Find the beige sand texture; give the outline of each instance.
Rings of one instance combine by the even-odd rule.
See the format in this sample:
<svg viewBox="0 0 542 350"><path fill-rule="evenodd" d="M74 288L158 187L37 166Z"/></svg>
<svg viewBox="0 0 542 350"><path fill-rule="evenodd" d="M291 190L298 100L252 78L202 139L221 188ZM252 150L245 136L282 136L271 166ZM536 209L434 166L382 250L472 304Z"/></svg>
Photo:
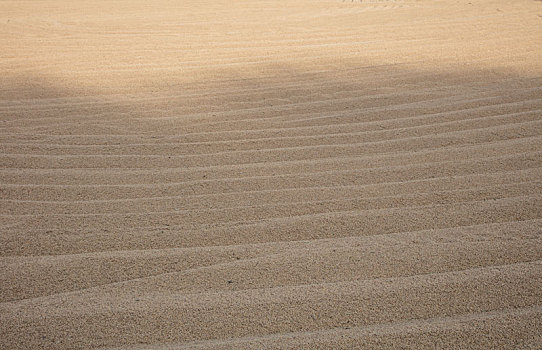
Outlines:
<svg viewBox="0 0 542 350"><path fill-rule="evenodd" d="M542 1L529 0L362 0L306 0L2 1L0 12L0 349L542 349Z"/></svg>

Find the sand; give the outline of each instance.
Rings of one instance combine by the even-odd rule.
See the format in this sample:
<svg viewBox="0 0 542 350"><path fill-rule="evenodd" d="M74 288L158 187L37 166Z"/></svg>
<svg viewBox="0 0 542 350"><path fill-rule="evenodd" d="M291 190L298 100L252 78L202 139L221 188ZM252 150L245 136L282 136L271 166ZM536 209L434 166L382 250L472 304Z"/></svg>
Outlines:
<svg viewBox="0 0 542 350"><path fill-rule="evenodd" d="M542 349L542 2L529 0L387 1L296 0L78 1L0 1L0 349Z"/></svg>

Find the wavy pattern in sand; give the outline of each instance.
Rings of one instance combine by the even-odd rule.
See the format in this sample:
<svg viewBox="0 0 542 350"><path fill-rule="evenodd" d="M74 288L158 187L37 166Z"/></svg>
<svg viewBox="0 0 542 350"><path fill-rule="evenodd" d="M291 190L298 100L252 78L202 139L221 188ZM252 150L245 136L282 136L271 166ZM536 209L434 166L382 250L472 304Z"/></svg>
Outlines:
<svg viewBox="0 0 542 350"><path fill-rule="evenodd" d="M115 1L70 2L50 1L0 1L0 349L449 349L535 349L542 345L542 65L540 58L542 3L535 1L336 1Z"/></svg>

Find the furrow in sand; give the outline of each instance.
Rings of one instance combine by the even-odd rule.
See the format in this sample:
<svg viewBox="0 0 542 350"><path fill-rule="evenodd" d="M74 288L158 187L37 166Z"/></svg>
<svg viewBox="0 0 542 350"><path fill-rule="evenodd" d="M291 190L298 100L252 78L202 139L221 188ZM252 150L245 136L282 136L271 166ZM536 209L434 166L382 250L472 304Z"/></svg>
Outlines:
<svg viewBox="0 0 542 350"><path fill-rule="evenodd" d="M488 157L454 161L432 162L417 164L369 168L354 170L329 170L308 172L303 174L261 176L251 177L233 177L226 179L151 184L99 185L35 185L5 184L1 187L4 198L32 199L36 200L46 197L66 200L75 199L116 199L146 197L164 195L199 195L219 193L229 193L325 186L365 185L392 182L408 181L447 176L461 176L488 172L533 169L539 167L540 152L531 152L498 157Z"/></svg>
<svg viewBox="0 0 542 350"><path fill-rule="evenodd" d="M527 220L517 220L471 225L461 225L445 228L426 230L403 231L365 236L352 236L290 241L279 241L259 243L244 243L236 245L225 245L185 247L137 249L121 250L110 250L94 252L55 254L8 256L0 257L0 261L6 265L14 263L26 261L31 264L47 263L49 259L67 262L73 260L84 260L89 258L104 259L109 257L122 258L139 258L164 257L182 255L215 254L232 253L231 258L237 260L236 254L249 254L255 258L267 254L274 254L281 251L302 249L314 246L334 245L338 243L338 247L348 246L350 242L359 241L369 242L374 239L379 240L393 240L398 239L400 235L406 234L427 236L429 240L435 233L437 238L431 241L446 243L472 235L474 237L477 232L481 234L479 238L483 241L486 234L494 234L500 237L505 234L518 235L513 239L530 239L539 237L526 232L535 231L542 221L542 219L529 219ZM519 232L525 227L525 232ZM447 235L445 240L441 235Z"/></svg>
<svg viewBox="0 0 542 350"><path fill-rule="evenodd" d="M340 133L317 136L299 136L290 138L282 137L251 141L238 141L191 144L174 143L131 145L101 145L97 146L79 145L49 145L45 144L37 145L20 144L0 145L0 152L4 154L39 155L55 156L59 155L112 156L129 156L133 155L144 156L170 156L173 152L178 155L200 155L221 154L225 148L237 151L258 149L258 151L277 150L295 147L321 147L335 145L341 146L345 145L356 144L360 142L380 142L399 139L412 136L436 135L449 132L469 131L483 128L487 129L498 126L513 125L523 122L537 121L542 110L523 112L498 117L480 118L450 122L441 122L436 125L408 127L398 129L374 131ZM103 153L95 153L98 149Z"/></svg>
<svg viewBox="0 0 542 350"><path fill-rule="evenodd" d="M3 301L12 301L16 295L34 298L42 296L90 288L97 290L105 287L119 291L126 288L142 291L163 290L174 290L185 293L207 292L211 290L237 290L261 288L267 285L280 286L404 276L416 273L444 272L453 269L462 269L515 262L539 260L542 256L536 246L541 244L542 230L540 220L525 221L460 227L455 228L409 232L363 237L351 237L306 241L202 248L131 251L120 251L54 256L0 258L0 263L3 267L2 280L8 280L18 274L21 281L16 284L5 284L2 288ZM423 256L440 256L439 260L419 260ZM102 266L99 271L94 266Z"/></svg>
<svg viewBox="0 0 542 350"><path fill-rule="evenodd" d="M24 255L41 255L47 252L55 254L80 253L86 251L120 250L133 249L157 249L177 247L196 247L284 241L295 241L336 237L365 236L406 231L444 228L465 225L505 222L515 220L531 220L540 218L540 196L522 196L484 201L471 201L459 203L409 207L401 207L356 211L301 215L296 217L286 217L250 222L231 223L227 226L187 228L185 223L175 226L168 221L156 222L147 222L144 227L121 228L117 226L105 228L76 227L69 229L58 227L49 229L21 224L4 225L4 231L0 238L3 247L3 256ZM33 235L20 235L21 230Z"/></svg>
<svg viewBox="0 0 542 350"><path fill-rule="evenodd" d="M125 156L107 155L94 156L90 155L67 155L57 156L45 154L39 155L1 154L0 159L6 168L37 168L106 167L122 165L124 167L163 167L169 164L181 164L186 167L194 167L271 162L320 158L328 158L333 156L356 155L399 151L407 149L414 151L422 149L455 145L459 146L485 142L505 140L521 137L539 136L542 122L538 120L528 121L490 127L482 127L464 131L451 131L433 135L417 136L381 141L373 141L340 145L329 145L289 147L267 150L239 151L232 150L213 154L169 156L165 155L160 156L130 155Z"/></svg>
<svg viewBox="0 0 542 350"><path fill-rule="evenodd" d="M315 208L313 212L346 206L356 206L362 203L369 203L389 200L400 202L414 198L423 200L425 198L434 198L440 202L447 200L458 201L462 196L471 197L476 196L484 200L494 198L491 196L500 195L505 193L518 194L538 193L542 191L542 181L530 181L522 182L516 181L511 184L500 184L494 185L434 192L429 191L399 196L387 196L383 194L371 197L367 196L362 197L356 196L349 198L318 200L295 201L288 203L255 205L212 208L184 209L178 209L155 211L143 210L133 211L123 212L92 212L86 211L82 213L67 212L15 214L0 214L0 219L51 217L62 218L109 217L122 216L129 219L138 216L155 216L177 214L181 217L186 214L204 215L212 217L213 213L222 212L232 219L234 213L249 220L253 215L265 220L267 215L271 215L278 210L289 212L295 217L297 210L307 210L303 207ZM251 215L244 211L253 211L258 213ZM221 220L214 218L213 222L220 224Z"/></svg>
<svg viewBox="0 0 542 350"><path fill-rule="evenodd" d="M341 102L348 103L354 100L373 102L366 107L379 107L378 102L387 101L393 106L404 106L408 95L412 105L442 101L457 102L462 96L466 102L481 101L492 101L499 95L506 101L510 101L535 97L534 93L540 89L536 84L536 78L532 81L520 80L514 77L501 81L483 84L471 81L461 82L451 80L429 88L420 85L408 92L400 92L392 87L396 82L392 79L412 79L414 77L402 74L386 78L393 84L388 89L394 92L388 93L377 93L366 84L360 89L360 80L351 88L339 92L335 89L325 90L320 90L318 95L310 93L311 89L288 91L288 86L277 86L273 91L255 95L255 99L248 99L246 94L241 95L237 98L226 98L227 104L217 96L187 97L176 95L171 97L170 101L166 101L174 114L179 115L190 121L189 117L207 117L204 121L209 121L211 116L196 112L202 107L196 108L196 104L203 104L207 107L215 105L222 107L214 111L219 112L216 116L233 112L250 111L255 112L261 109L278 108L278 110L303 106L333 102L341 107ZM69 113L62 119L85 116L84 112L92 110L107 111L112 107L118 107L122 113L119 115L126 115L124 108L140 104L143 112L148 111L146 108L159 106L162 101L151 99L147 107L144 99L138 100L135 95L126 101L115 99L115 95L102 95L100 100L92 96L87 96L91 101L86 104L82 102L60 106L52 106L51 110L80 113L73 115ZM455 86L472 90L470 94L465 92L452 94L446 89ZM23 107L20 112L30 113L33 117L31 105L16 103L11 105ZM326 76L322 74L314 79L322 81L324 85L329 86L329 82ZM38 115L48 116L49 110L37 110ZM251 118L260 119L266 115L258 114L252 114ZM232 122L247 115L241 114L237 117L233 116ZM246 89L248 94L255 92L248 85ZM13 116L21 115L16 111L9 111ZM507 92L509 96L502 96L502 92ZM428 90L423 94L416 91ZM227 107L236 106L232 111ZM508 81L512 86L505 85ZM196 99L191 102L189 98ZM121 119L113 118L112 121ZM274 102L271 106L269 101ZM269 99L267 103L263 101Z"/></svg>
<svg viewBox="0 0 542 350"><path fill-rule="evenodd" d="M360 100L387 97L396 97L406 95L419 95L423 97L425 93L432 93L465 85L456 84L444 85L434 88L420 88L409 91L401 91L385 94L374 94L359 96L361 92L367 92L367 89L354 89L360 86L361 81L350 82L351 89L346 89L349 85L345 85L344 78L338 79L336 75L330 79L323 80L323 76L310 77L310 83L300 84L298 79L292 84L283 83L279 84L267 84L263 87L256 87L249 89L240 87L211 93L207 90L202 90L202 94L193 94L187 95L183 93L159 95L133 95L127 94L68 97L60 99L56 98L4 100L0 101L0 112L16 112L12 109L19 107L23 111L28 113L34 110L43 111L43 108L55 110L79 108L83 111L89 107L101 107L105 105L122 106L136 106L143 107L147 104L151 106L155 103L186 101L190 99L203 103L220 97L224 97L231 101L257 101L262 97L269 98L282 97L288 94L303 97L315 97L308 92L319 87L319 95L329 97L326 92L332 95L337 94L337 88L345 89L342 93L353 93L358 95ZM12 119L12 121L41 121L59 119L65 120L73 116L69 115L44 118ZM405 76L404 71L394 75L380 72L375 75L383 80L400 78ZM510 78L497 84L518 82L518 78Z"/></svg>
<svg viewBox="0 0 542 350"><path fill-rule="evenodd" d="M173 95L170 91L159 94L127 94L89 95L73 97L5 100L0 100L0 111L7 107L12 113L16 107L26 112L37 109L43 112L42 107L49 107L53 110L78 107L84 112L84 107L99 107L103 105L132 106L136 105L141 108L146 104L160 103L176 101L180 99L199 99L226 98L230 101L240 100L247 101L251 96L256 100L263 98L288 96L315 96L308 93L318 87L321 96L337 94L339 89L344 93L357 93L364 92L363 99L423 94L429 92L445 91L460 87L465 88L480 87L488 91L505 87L510 91L515 91L523 89L527 86L536 86L537 78L533 78L532 81L512 77L502 80L490 82L486 80L470 81L459 84L453 82L427 88L422 85L408 91L400 90L386 94L366 94L367 89L356 89L373 79L378 78L381 82L388 81L395 84L397 79L412 79L412 74L401 71L391 73L386 71L373 72L372 77L362 76L358 79L350 81L345 81L345 73L351 73L351 70L344 70L341 75L336 72L330 77L325 77L322 73L309 75L304 83L298 78L289 83L283 80L279 83L258 79L266 85L260 86L254 86L249 89L238 86L229 86L228 89L213 87L196 87L202 91L198 93L177 92ZM9 121L40 121L60 119L66 120L72 117L80 117L84 115L69 115L63 116L46 116L11 119ZM508 86L518 84L514 90ZM303 91L307 95L301 95Z"/></svg>
<svg viewBox="0 0 542 350"><path fill-rule="evenodd" d="M437 207L454 204L512 199L538 201L542 183L528 183L505 186L484 190L464 190L452 192L430 193L396 197L384 197L376 198L311 202L305 202L300 204L278 205L258 207L223 209L198 209L186 211L178 210L170 211L126 213L72 214L4 215L0 215L0 221L4 228L8 230L34 229L47 226L51 231L77 231L82 224L88 230L101 230L112 231L119 227L129 230L141 227L151 227L165 223L180 230L191 229L233 226L258 222L269 222L285 220L294 222L312 217L317 218L324 216L362 214L373 211L391 209L420 209L433 205Z"/></svg>
<svg viewBox="0 0 542 350"><path fill-rule="evenodd" d="M535 109L521 112L484 115L474 118L462 116L448 118L442 114L405 118L415 122L408 126L388 127L387 122L351 123L347 127L336 124L322 131L311 127L302 127L298 128L308 131L294 136L286 136L276 130L269 135L257 138L233 139L228 140L189 142L184 141L178 136L162 138L140 138L139 142L133 142L137 138L119 143L98 143L90 141L80 140L76 143L70 142L57 143L61 140L52 138L48 140L44 138L38 143L30 141L8 142L0 143L0 147L4 149L15 146L21 149L27 148L46 149L53 150L57 149L62 150L70 149L79 150L88 150L104 148L117 149L125 148L130 149L136 148L138 152L144 152L148 148L179 146L190 147L208 145L219 145L223 147L230 147L234 145L238 149L246 144L268 143L281 141L281 144L292 142L324 140L332 141L336 138L351 136L371 136L394 132L405 132L443 127L452 128L457 124L460 129L463 124L491 123L493 121L497 123L514 117L525 118L532 114L540 113L542 109ZM360 125L364 126L358 131ZM426 118L430 122L425 122ZM106 135L101 138L106 139ZM437 116L438 120L433 119Z"/></svg>
<svg viewBox="0 0 542 350"><path fill-rule="evenodd" d="M333 101L336 108L335 113L340 111L341 101L349 101L353 99L364 105L364 112L379 111L378 106L386 103L392 106L405 101L412 103L414 98L420 102L427 101L430 96L450 100L449 91L459 87L473 91L453 96L453 100L457 100L461 97L469 97L469 101L492 101L495 97L495 86L478 86L468 83L474 86L467 86L459 84L426 88L422 86L409 92L396 92L385 94L375 94L366 87L362 90L348 89L343 85L340 93L332 89L327 93L322 90L322 98L318 99L310 90L304 91L305 95L300 91L288 91L281 87L276 92L258 95L262 102L246 104L247 97L246 93L237 99L228 98L230 106L236 107L233 111L223 107L217 110L214 106L207 101L179 101L180 97L174 96L165 101L168 105L167 116L161 109L156 110L159 101L152 101L147 105L142 104L138 110L138 116L145 116L145 120L156 122L164 118L156 118L162 115L171 119L173 115L177 119L184 118L193 123L197 121L199 125L205 124L251 122L267 122L279 119L291 120L295 117L302 118L312 114L305 112L285 114L282 102L290 102L295 101L309 103L320 103ZM128 112L116 113L114 118L108 110L124 110L134 108L134 103L142 103L140 98L133 97L130 101L116 101L113 97L103 96L105 106L101 107L98 115L92 112L99 107L83 106L76 109L67 111L66 116L60 117L50 112L45 111L33 112L27 109L10 113L11 118L5 120L3 127L27 127L51 126L51 120L60 120L62 124L83 122L94 125L97 121L113 124L132 119L134 115ZM509 87L497 86L502 102L511 101L522 102L531 100L539 89L535 82L531 82L536 87ZM262 117L261 113L241 114L243 120L236 116L246 106L262 105L269 106L270 102L282 111L279 115ZM221 106L215 95L210 101ZM342 108L342 112L352 112L352 108L346 109ZM517 83L517 79L511 78L510 83ZM313 114L319 116L323 113L315 111ZM198 112L204 109L214 112ZM34 119L33 114L42 116ZM344 98L350 94L355 97ZM177 101L178 106L170 101ZM287 106L296 106L295 103ZM480 95L478 99L472 98ZM152 116L147 114L152 111ZM15 117L21 114L21 118Z"/></svg>
<svg viewBox="0 0 542 350"><path fill-rule="evenodd" d="M408 348L415 346L420 349L430 349L436 342L443 348L453 348L486 349L496 343L500 344L503 349L526 348L535 348L542 340L537 330L541 325L542 307L535 306L531 307L506 309L477 313L469 313L456 316L412 320L358 327L346 326L314 331L279 333L263 336L252 336L241 338L230 338L182 343L160 343L100 348L104 350L124 350L128 349L143 350L205 349L209 350L240 349L292 349L315 348L351 349L388 349L393 347ZM419 346L417 340L421 337L427 340L427 345ZM510 332L516 334L517 338L508 337ZM468 341L462 335L468 335ZM485 337L478 337L483 333Z"/></svg>
<svg viewBox="0 0 542 350"><path fill-rule="evenodd" d="M278 105L269 101L266 106L254 108L236 108L224 111L217 111L191 114L168 110L168 115L160 118L143 115L137 118L139 122L152 123L158 126L166 124L171 127L172 122L179 122L183 118L183 130L201 131L202 127L207 128L220 125L222 130L234 130L242 126L245 130L275 127L279 123L288 128L303 126L318 126L333 123L338 119L341 123L363 120L367 121L384 120L389 119L390 112L395 120L413 115L440 112L453 112L461 109L490 106L496 103L505 103L511 107L521 108L527 104L540 103L539 91L529 87L521 96L514 96L512 90L495 96L466 99L476 93L471 93L450 97L448 96L413 102L411 98L405 98L404 103L389 101L383 98L380 106L361 101L359 97L336 99L329 101L313 101L292 103ZM15 130L21 131L40 132L40 130L65 129L71 126L79 126L83 123L79 120L57 123L48 123L44 126L6 126L2 128L6 133ZM354 110L360 111L353 116L336 118L338 113ZM84 123L89 127L105 126L97 121ZM114 126L123 125L121 121L116 122L109 120L105 125ZM251 116L257 115L258 118L245 119L246 115ZM358 115L363 114L363 119Z"/></svg>
<svg viewBox="0 0 542 350"><path fill-rule="evenodd" d="M201 340L267 335L286 332L315 331L337 326L362 327L378 324L421 319L445 317L507 309L537 307L539 302L542 279L539 262L526 262L440 273L421 274L403 277L246 290L184 294L172 291L154 292L141 294L125 291L121 294L96 291L76 293L69 296L54 296L0 305L3 331L10 327L23 327L30 335L24 339L26 346L45 345L51 341L32 330L58 329L69 334L71 342L80 342L96 347L129 344L160 342L160 330L184 329L167 339L171 342L185 342ZM227 330L216 328L203 332L202 326L213 319L219 319L228 324ZM105 328L112 325L124 335L121 341L115 332L105 332ZM52 310L46 320L39 316L43 309ZM104 317L108 318L108 325L95 321ZM76 329L92 330L93 337ZM103 304L95 304L96 297L107 302ZM152 303L159 297L161 304Z"/></svg>
<svg viewBox="0 0 542 350"><path fill-rule="evenodd" d="M100 168L84 169L25 169L25 178L21 178L19 169L0 169L0 180L3 184L40 185L103 185L158 184L162 185L213 181L260 177L268 177L271 170L274 177L284 175L321 173L346 169L368 169L389 166L401 166L417 164L430 164L436 162L474 160L481 158L505 157L520 153L529 153L540 149L542 138L538 136L500 141L492 141L459 147L453 146L438 147L419 151L397 152L388 152L366 156L342 156L304 160L271 162L225 166L195 167L190 168L182 167L170 167L161 169L160 173L148 168L141 169L123 168L104 169Z"/></svg>
<svg viewBox="0 0 542 350"><path fill-rule="evenodd" d="M323 113L316 111L308 113L294 114L299 116L314 115L319 115L327 119L334 118L333 123L302 126L287 126L282 123L273 123L262 129L262 125L249 128L245 120L240 120L242 126L225 127L224 123L216 121L196 126L184 125L180 130L170 123L168 127L173 127L177 133L157 136L143 134L120 133L116 130L107 129L107 134L101 134L97 132L93 134L80 134L79 130L66 130L67 123L62 124L66 133L60 134L49 128L47 135L35 130L30 133L16 133L2 132L3 137L21 137L40 136L40 140L47 136L47 139L71 138L83 143L85 139L108 138L113 138L115 142L125 139L145 139L149 141L155 141L165 139L176 139L192 142L210 142L218 140L223 141L254 139L253 135L265 138L270 135L315 135L338 130L350 130L349 127L360 128L360 131L377 130L399 124L407 127L413 125L412 121L437 118L444 120L471 117L474 112L480 117L489 116L499 113L514 113L529 112L540 105L540 99L530 99L519 102L500 103L478 106L470 106L442 111L425 111L402 113L397 111L393 113L394 118L389 118L390 114L385 111L379 111L371 113L376 117L368 118L372 115L364 109L358 107L334 110ZM282 114L274 119L287 120L286 115ZM98 124L87 124L86 127L96 127ZM217 125L221 125L220 130L215 129ZM265 120L257 123L265 125ZM266 121L272 121L268 117Z"/></svg>
<svg viewBox="0 0 542 350"><path fill-rule="evenodd" d="M117 213L127 213L136 209L142 212L156 211L156 208L182 211L197 209L218 209L222 210L236 208L281 205L296 203L341 200L349 200L357 198L371 198L386 197L403 194L424 193L455 190L478 189L528 182L537 183L537 178L542 172L542 168L529 169L507 172L499 172L435 178L365 185L323 186L287 189L252 191L247 191L236 193L187 196L166 196L131 198L123 199L50 201L28 200L0 200L0 203L5 203L5 210L0 210L0 214L21 213L31 214L64 213L80 214L87 213L111 213L110 206L114 205Z"/></svg>

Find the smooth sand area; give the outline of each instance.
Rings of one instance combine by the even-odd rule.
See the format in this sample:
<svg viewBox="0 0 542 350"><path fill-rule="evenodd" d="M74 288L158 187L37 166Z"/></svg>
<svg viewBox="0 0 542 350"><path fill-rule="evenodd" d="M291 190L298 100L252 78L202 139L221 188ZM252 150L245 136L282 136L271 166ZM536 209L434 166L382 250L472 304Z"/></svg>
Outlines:
<svg viewBox="0 0 542 350"><path fill-rule="evenodd" d="M542 349L542 0L379 0L348 1L334 0L0 1L0 349Z"/></svg>

